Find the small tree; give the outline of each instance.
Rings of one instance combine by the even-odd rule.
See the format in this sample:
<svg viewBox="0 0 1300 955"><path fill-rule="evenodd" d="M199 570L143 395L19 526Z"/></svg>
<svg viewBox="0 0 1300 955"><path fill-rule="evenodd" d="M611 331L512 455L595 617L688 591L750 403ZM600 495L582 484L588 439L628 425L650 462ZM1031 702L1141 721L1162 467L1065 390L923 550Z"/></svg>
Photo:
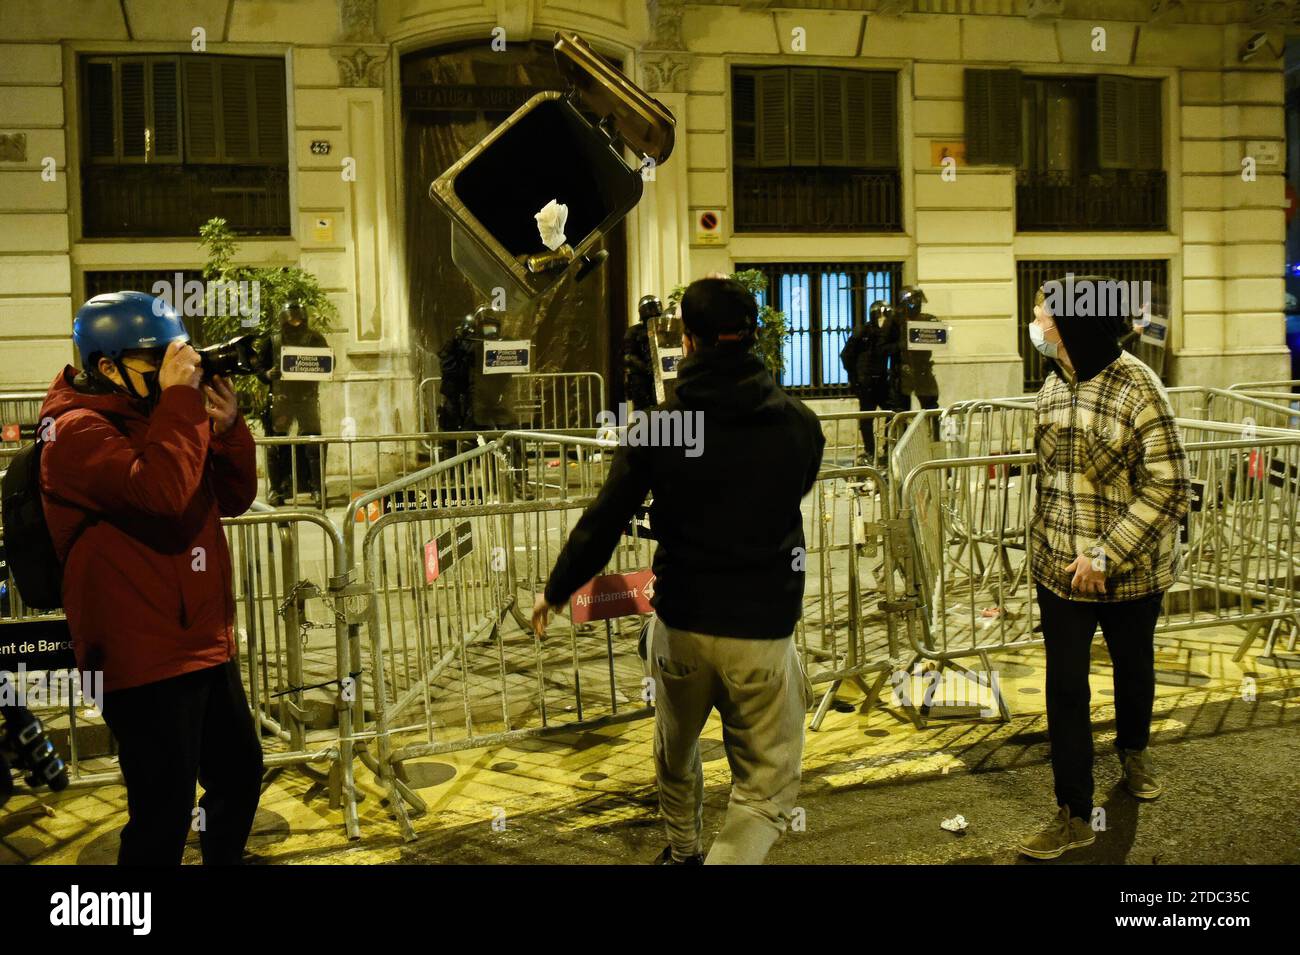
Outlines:
<svg viewBox="0 0 1300 955"><path fill-rule="evenodd" d="M753 350L767 366L779 384L784 370L784 347L787 337L786 320L783 312L773 309L770 305L760 304L758 311L758 327ZM758 269L734 272L730 277L746 288L756 299L766 290L767 282L766 276ZM677 286L669 296L669 304L676 309L685 291L685 286Z"/></svg>
<svg viewBox="0 0 1300 955"><path fill-rule="evenodd" d="M299 302L306 309L308 326L324 334L330 332L338 309L321 288L315 276L299 267L261 267L233 264L239 248L234 235L223 218L212 218L200 228L200 242L207 254L202 276L206 282L257 282L258 306L256 314L246 317L236 314L204 315L202 319L203 339L213 344L241 334L269 335L278 331L278 314L287 302ZM266 407L269 395L268 386L254 376L238 376L233 383L242 407L249 415L260 416Z"/></svg>

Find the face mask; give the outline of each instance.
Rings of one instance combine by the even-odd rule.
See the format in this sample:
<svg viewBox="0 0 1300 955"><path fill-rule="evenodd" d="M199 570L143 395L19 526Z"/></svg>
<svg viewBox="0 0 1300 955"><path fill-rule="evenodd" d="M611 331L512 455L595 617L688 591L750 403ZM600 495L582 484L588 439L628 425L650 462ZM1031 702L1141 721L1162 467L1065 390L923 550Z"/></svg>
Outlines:
<svg viewBox="0 0 1300 955"><path fill-rule="evenodd" d="M147 392L143 395L136 393L129 370L122 364L118 362L118 370L123 380L126 392L132 397L147 402L151 407L159 402L161 395L161 389L159 384L160 368L145 372L135 371L144 381Z"/></svg>
<svg viewBox="0 0 1300 955"><path fill-rule="evenodd" d="M1032 322L1029 326L1029 336L1034 347L1046 358L1055 359L1059 357L1059 343L1046 341L1043 331L1039 325Z"/></svg>

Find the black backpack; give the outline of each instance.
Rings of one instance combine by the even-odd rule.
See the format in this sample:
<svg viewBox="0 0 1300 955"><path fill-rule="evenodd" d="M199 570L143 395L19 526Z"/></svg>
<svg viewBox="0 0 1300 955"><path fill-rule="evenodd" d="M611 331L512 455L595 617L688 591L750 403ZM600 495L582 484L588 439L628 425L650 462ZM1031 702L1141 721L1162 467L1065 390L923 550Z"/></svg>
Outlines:
<svg viewBox="0 0 1300 955"><path fill-rule="evenodd" d="M11 577L24 603L30 607L42 610L59 609L62 605L61 589L63 572L47 525L40 492L40 462L44 442L38 437L34 443L20 449L11 460L0 485L0 507L2 514L5 547Z"/></svg>

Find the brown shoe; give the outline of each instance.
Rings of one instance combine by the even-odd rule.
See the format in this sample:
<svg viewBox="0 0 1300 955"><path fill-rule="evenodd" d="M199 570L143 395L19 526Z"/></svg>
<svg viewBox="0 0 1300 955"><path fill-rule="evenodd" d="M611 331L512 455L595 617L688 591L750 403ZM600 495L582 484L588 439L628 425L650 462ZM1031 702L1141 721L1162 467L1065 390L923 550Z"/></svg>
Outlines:
<svg viewBox="0 0 1300 955"><path fill-rule="evenodd" d="M1119 755L1123 769L1123 779L1126 789L1136 798L1142 800L1154 800L1162 794L1163 787L1156 776L1147 749L1140 750L1120 750Z"/></svg>
<svg viewBox="0 0 1300 955"><path fill-rule="evenodd" d="M1055 859L1070 850L1091 845L1096 841L1096 834L1087 822L1071 815L1068 806L1061 806L1053 822L1039 834L1022 842L1018 848L1021 853L1034 859Z"/></svg>

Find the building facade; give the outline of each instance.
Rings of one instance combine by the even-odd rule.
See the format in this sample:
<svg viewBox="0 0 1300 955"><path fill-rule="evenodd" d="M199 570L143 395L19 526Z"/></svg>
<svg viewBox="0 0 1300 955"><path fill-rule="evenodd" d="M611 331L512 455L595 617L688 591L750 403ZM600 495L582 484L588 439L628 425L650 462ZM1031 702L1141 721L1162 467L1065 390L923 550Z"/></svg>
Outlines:
<svg viewBox="0 0 1300 955"><path fill-rule="evenodd" d="M1289 378L1283 310L1287 210L1283 48L1294 4L1192 0L811 0L673 3L611 0L88 0L39 4L0 1L0 391L42 388L72 355L71 317L85 296L136 274L196 270L204 257L184 215L208 202L246 220L241 262L300 265L316 275L338 307L336 379L323 389L327 433L347 416L371 434L416 428L404 210L408 190L427 191L428 182L404 182L401 58L439 45L546 40L559 29L581 33L676 114L677 145L626 222L626 301L672 288L708 271L757 266L770 275L769 301L786 309L793 330L789 383L815 399L843 394L837 344L868 302L910 282L926 289L930 311L952 324L952 345L936 364L944 399L1021 393L1037 374L1024 339L1027 295L1047 276L1090 268L1155 286L1155 310L1169 318L1167 342L1151 351L1170 385ZM165 119L173 96L186 99L180 127ZM153 188L153 208L129 204ZM143 129L145 154L130 151Z"/></svg>

